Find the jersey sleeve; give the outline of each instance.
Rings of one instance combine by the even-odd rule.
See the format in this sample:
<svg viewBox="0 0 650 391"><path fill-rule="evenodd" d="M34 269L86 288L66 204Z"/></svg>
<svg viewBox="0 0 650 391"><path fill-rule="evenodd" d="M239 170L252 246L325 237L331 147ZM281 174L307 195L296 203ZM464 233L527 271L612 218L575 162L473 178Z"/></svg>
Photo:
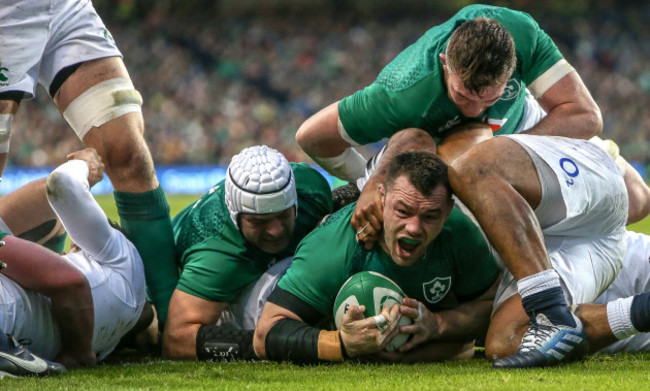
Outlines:
<svg viewBox="0 0 650 391"><path fill-rule="evenodd" d="M477 226L462 212L455 207L450 218L452 225L452 255L457 266L457 278L453 289L460 301L470 300L480 295L492 285L500 274L500 269L492 254L487 242Z"/></svg>
<svg viewBox="0 0 650 391"><path fill-rule="evenodd" d="M296 188L299 200L298 214L300 219L302 214L306 214L310 217L307 219L313 223L310 228L311 230L323 217L331 212L333 207L331 191L331 188L325 177L316 170L305 163L290 163L294 172L296 180Z"/></svg>
<svg viewBox="0 0 650 391"><path fill-rule="evenodd" d="M94 256L98 256L104 249L112 237L114 229L110 225L105 214L91 193L88 178L89 169L86 161L74 159L64 163L52 172L48 178L47 185L47 195L48 201L62 223L71 240L85 251Z"/></svg>
<svg viewBox="0 0 650 391"><path fill-rule="evenodd" d="M420 96L419 89L413 88L402 90L390 90L383 84L376 82L369 86L342 100L339 104L339 116L343 127L342 136L348 141L352 141L358 145L363 145L391 137L396 132L403 129L413 127L419 127L425 107L431 101L431 97Z"/></svg>
<svg viewBox="0 0 650 391"><path fill-rule="evenodd" d="M501 12L500 22L506 27L511 34L515 43L518 60L519 71L524 82L535 98L539 98L554 84L575 69L565 60L557 47L550 37L529 14L504 8Z"/></svg>
<svg viewBox="0 0 650 391"><path fill-rule="evenodd" d="M247 261L228 254L225 250L219 250L220 246L209 246L212 248L204 248L190 251L185 255L184 264L176 289L203 299L216 302L233 302L242 290L248 285L259 278L262 273L253 267L248 267Z"/></svg>

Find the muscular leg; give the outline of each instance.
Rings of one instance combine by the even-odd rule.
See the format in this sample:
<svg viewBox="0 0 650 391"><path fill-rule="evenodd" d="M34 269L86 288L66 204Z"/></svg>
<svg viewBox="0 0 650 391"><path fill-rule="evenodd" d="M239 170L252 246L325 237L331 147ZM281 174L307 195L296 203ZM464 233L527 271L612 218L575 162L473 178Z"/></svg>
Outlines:
<svg viewBox="0 0 650 391"><path fill-rule="evenodd" d="M545 247L542 232L533 210L541 201L541 186L531 159L522 147L514 141L506 138L494 138L478 145L451 164L449 168L450 183L459 199L472 211L491 242L502 258L505 264L517 280L552 268ZM494 151L509 151L506 155Z"/></svg>
<svg viewBox="0 0 650 391"><path fill-rule="evenodd" d="M144 263L148 288L157 311L160 326L164 326L168 305L178 278L178 273L175 262L175 251L168 204L164 193L156 177L152 158L143 135L144 131L144 122L140 112L132 112L111 120L98 127L93 127L85 136L83 140L85 144L96 149L102 158L105 165L105 170L115 189L115 196L122 226L140 253ZM81 94L102 81L118 78L130 78L125 66L120 57L111 57L84 63L64 82L54 98L58 108L62 112Z"/></svg>
<svg viewBox="0 0 650 391"><path fill-rule="evenodd" d="M476 124L472 123L468 123L460 126L458 130L453 132L442 140L438 146L437 151L438 156L443 159L446 163L450 164L461 155L475 145L485 140L492 138L493 134L490 128L485 126L483 123Z"/></svg>
<svg viewBox="0 0 650 391"><path fill-rule="evenodd" d="M625 162L627 168L625 172L624 179L628 194L629 203L628 218L627 224L631 224L639 221L645 218L650 212L650 189L639 173L627 162Z"/></svg>
<svg viewBox="0 0 650 391"><path fill-rule="evenodd" d="M459 199L472 211L492 244L517 282L517 289L521 297L521 303L531 325L517 353L495 362L495 367L505 368L553 365L579 355L585 345L584 331L576 317L569 312L558 274L552 267L545 245L542 230L533 209L541 203L542 187L533 161L524 148L515 141L502 136L482 142L458 158L450 165L449 172L450 183ZM497 355L499 349L507 350L515 333L498 334L494 332L500 323L496 323L490 336L490 354ZM520 322L521 312L504 316L515 316Z"/></svg>

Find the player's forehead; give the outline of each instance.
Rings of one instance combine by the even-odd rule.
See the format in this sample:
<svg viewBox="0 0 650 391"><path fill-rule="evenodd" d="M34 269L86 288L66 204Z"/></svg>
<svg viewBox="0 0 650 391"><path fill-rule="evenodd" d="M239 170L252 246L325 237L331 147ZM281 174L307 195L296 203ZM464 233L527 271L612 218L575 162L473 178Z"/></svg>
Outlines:
<svg viewBox="0 0 650 391"><path fill-rule="evenodd" d="M387 190L386 196L389 201L389 207L394 208L406 208L419 213L427 213L438 210L446 206L450 199L448 189L441 183L436 185L426 196L413 185L406 175L401 175L393 181Z"/></svg>

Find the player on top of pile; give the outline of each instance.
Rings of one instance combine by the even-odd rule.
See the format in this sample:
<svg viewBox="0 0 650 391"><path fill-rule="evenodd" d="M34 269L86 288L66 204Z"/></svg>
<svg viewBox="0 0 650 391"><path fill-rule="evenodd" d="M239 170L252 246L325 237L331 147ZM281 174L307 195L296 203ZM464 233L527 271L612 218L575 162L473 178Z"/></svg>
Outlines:
<svg viewBox="0 0 650 391"><path fill-rule="evenodd" d="M231 159L225 178L198 200L181 211L173 220L177 259L182 270L170 303L168 323L163 336L163 353L166 357L207 360L241 358L246 359L255 358L252 346L253 331L266 297L288 265L300 240L317 225L324 216L332 211L332 202L330 186L322 175L304 163L289 163L281 153L265 146L254 146L245 149Z"/></svg>
<svg viewBox="0 0 650 391"><path fill-rule="evenodd" d="M302 124L296 136L298 143L315 161L330 173L351 183L364 175L366 161L353 147L390 137L399 130L413 127L425 130L435 139L438 149L436 153L449 163L472 145L495 134L521 133L556 135L587 139L601 133L603 125L600 111L578 74L562 55L551 39L528 14L496 6L472 5L464 8L446 22L430 29L416 42L405 49L381 71L375 83L323 109ZM625 178L630 197L629 222L639 221L650 212L650 190L635 170L628 168ZM356 213L365 213L367 192L372 192L376 205L378 198L376 190L384 178L380 176L370 181L359 202ZM452 131L456 125L477 121L487 122L491 128L480 127L459 132ZM366 223L361 216L353 225L358 229ZM629 168L628 163L622 160L620 166Z"/></svg>

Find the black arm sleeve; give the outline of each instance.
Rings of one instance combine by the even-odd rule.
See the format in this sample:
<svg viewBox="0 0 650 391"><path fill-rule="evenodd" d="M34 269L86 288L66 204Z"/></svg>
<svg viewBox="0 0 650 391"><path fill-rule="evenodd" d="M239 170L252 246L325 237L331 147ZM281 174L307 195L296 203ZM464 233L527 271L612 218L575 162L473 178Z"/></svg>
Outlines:
<svg viewBox="0 0 650 391"><path fill-rule="evenodd" d="M265 346L267 356L270 360L279 361L289 361L302 364L310 364L322 362L318 358L318 339L321 330L297 320L287 318L283 318L274 324L269 331L266 337Z"/></svg>

